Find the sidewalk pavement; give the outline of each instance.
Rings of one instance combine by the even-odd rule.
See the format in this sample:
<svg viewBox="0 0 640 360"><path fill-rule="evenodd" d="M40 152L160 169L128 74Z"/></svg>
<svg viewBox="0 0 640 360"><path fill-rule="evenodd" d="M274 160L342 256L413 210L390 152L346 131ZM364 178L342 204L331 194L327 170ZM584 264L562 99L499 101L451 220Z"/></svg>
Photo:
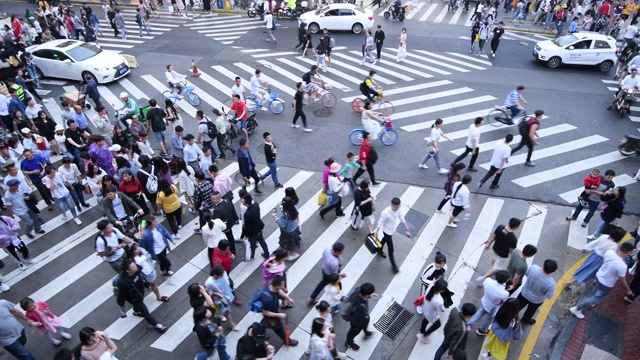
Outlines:
<svg viewBox="0 0 640 360"><path fill-rule="evenodd" d="M555 25L552 25L553 31L548 30L544 30L544 25L533 25L536 14L532 12L530 12L525 20L514 20L512 23L511 21L515 12L512 11L505 15L503 8L500 8L497 17L497 21L503 21L504 25L502 26L508 31L515 31L522 32L535 33L549 35L555 35ZM568 30L569 22L564 27L564 31Z"/></svg>

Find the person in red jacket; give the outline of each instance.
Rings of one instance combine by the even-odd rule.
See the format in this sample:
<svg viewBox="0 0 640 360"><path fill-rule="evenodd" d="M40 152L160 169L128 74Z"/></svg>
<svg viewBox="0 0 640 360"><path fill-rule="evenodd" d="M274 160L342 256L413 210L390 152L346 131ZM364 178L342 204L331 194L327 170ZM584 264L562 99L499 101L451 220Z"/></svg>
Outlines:
<svg viewBox="0 0 640 360"><path fill-rule="evenodd" d="M377 153L371 144L371 134L364 130L363 135L363 141L361 145L359 156L359 162L361 166L353 177L354 183L366 170L369 174L371 179L371 184L375 186L380 184L375 180L374 165L378 158Z"/></svg>
<svg viewBox="0 0 640 360"><path fill-rule="evenodd" d="M214 270L218 266L222 266L229 275L231 268L232 262L235 257L232 253L229 248L229 240L221 240L218 245L218 246L214 251L212 257L212 262Z"/></svg>
<svg viewBox="0 0 640 360"><path fill-rule="evenodd" d="M136 178L130 170L125 170L122 176L122 180L118 186L118 190L126 195L130 198L143 210L145 215L149 215L149 210L146 204L146 200L144 196L144 189L141 183L138 178Z"/></svg>

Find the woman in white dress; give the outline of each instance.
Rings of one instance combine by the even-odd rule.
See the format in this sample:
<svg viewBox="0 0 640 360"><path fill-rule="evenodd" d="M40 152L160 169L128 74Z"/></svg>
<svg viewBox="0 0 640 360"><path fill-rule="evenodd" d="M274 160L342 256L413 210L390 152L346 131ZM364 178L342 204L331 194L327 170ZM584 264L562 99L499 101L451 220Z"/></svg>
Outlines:
<svg viewBox="0 0 640 360"><path fill-rule="evenodd" d="M379 117L379 113L375 112L371 110L373 104L369 101L365 101L361 117L363 129L371 134L372 141L373 140L377 139L379 134L381 131L381 124L385 121Z"/></svg>
<svg viewBox="0 0 640 360"><path fill-rule="evenodd" d="M399 39L397 57L397 62L399 62L405 59L407 55L406 50L406 41L407 39L406 28L402 28L400 36Z"/></svg>

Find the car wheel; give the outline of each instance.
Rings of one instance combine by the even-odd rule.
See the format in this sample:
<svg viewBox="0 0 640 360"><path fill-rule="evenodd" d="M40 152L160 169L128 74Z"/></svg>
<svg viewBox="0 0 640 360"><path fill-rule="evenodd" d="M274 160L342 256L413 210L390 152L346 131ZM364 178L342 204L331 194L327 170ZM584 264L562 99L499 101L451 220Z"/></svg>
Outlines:
<svg viewBox="0 0 640 360"><path fill-rule="evenodd" d="M319 26L317 23L311 23L308 27L309 31L314 34L318 32L320 27Z"/></svg>
<svg viewBox="0 0 640 360"><path fill-rule="evenodd" d="M87 71L86 71L81 74L83 81L88 77L86 76L90 76L91 78L92 79L97 81L96 77L91 73Z"/></svg>
<svg viewBox="0 0 640 360"><path fill-rule="evenodd" d="M561 63L561 58L556 56L557 57L553 57L548 60L547 65L550 68L554 69L559 67Z"/></svg>
<svg viewBox="0 0 640 360"><path fill-rule="evenodd" d="M598 67L599 71L606 73L606 72L610 71L613 66L614 65L612 61L608 60L599 64Z"/></svg>
<svg viewBox="0 0 640 360"><path fill-rule="evenodd" d="M363 28L362 24L358 23L355 23L352 28L352 32L355 34L361 34L363 30Z"/></svg>
<svg viewBox="0 0 640 360"><path fill-rule="evenodd" d="M41 79L45 78L45 77L39 68L36 66L35 72L39 79Z"/></svg>

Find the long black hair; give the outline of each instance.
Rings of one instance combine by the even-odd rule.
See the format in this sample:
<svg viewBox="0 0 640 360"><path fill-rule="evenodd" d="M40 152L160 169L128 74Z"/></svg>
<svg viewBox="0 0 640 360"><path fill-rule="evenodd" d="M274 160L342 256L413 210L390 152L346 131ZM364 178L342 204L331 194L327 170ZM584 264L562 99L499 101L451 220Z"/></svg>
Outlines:
<svg viewBox="0 0 640 360"><path fill-rule="evenodd" d="M172 191L171 184L164 178L159 178L158 181L158 190L163 192L165 196L166 197L167 197L173 194L173 189Z"/></svg>
<svg viewBox="0 0 640 360"><path fill-rule="evenodd" d="M430 301L431 301L436 294L445 291L447 288L448 284L444 279L440 278L431 288L425 297L425 300Z"/></svg>
<svg viewBox="0 0 640 360"><path fill-rule="evenodd" d="M188 176L192 175L191 174L184 159L180 158L176 160L176 162L177 168L179 172L184 171L185 171Z"/></svg>
<svg viewBox="0 0 640 360"><path fill-rule="evenodd" d="M288 197L284 197L282 203L283 208L283 212L285 213L290 220L294 220L298 218L298 212L296 208L295 207L294 200Z"/></svg>
<svg viewBox="0 0 640 360"><path fill-rule="evenodd" d="M502 305L498 310L495 316L495 321L500 327L504 329L508 328L512 320L518 320L518 314L520 309L518 300L514 298L508 298Z"/></svg>
<svg viewBox="0 0 640 360"><path fill-rule="evenodd" d="M109 186L116 186L116 184L115 180L112 176L107 174L102 178L101 189L103 194L106 194L106 188L105 181L111 181L112 184Z"/></svg>
<svg viewBox="0 0 640 360"><path fill-rule="evenodd" d="M167 163L162 157L158 156L154 156L152 159L152 162L155 169L156 174L157 176L158 170L160 170L165 174L171 171Z"/></svg>

